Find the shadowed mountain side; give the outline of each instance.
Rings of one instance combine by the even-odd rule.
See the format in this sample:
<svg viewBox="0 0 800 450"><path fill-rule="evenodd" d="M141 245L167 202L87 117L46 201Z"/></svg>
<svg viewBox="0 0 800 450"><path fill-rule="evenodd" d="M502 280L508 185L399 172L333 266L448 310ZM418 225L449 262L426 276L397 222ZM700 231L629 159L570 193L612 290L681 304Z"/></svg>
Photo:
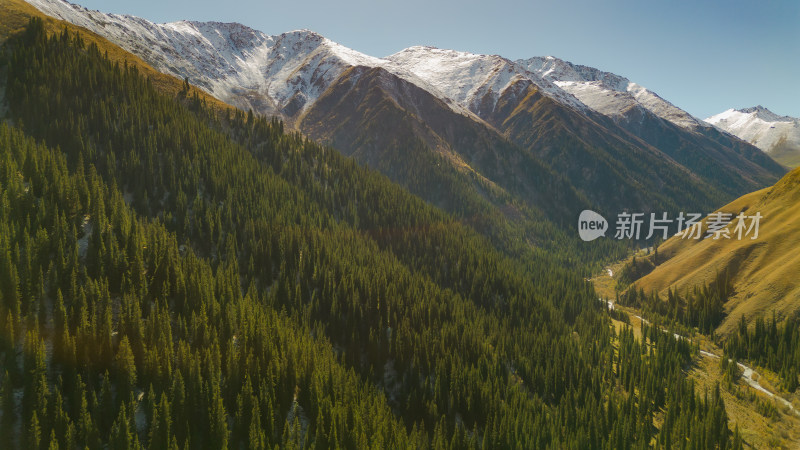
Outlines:
<svg viewBox="0 0 800 450"><path fill-rule="evenodd" d="M472 210L467 204L484 200L499 206L520 202L533 206L558 222L572 222L574 212L588 206L588 202L562 177L551 170L536 158L505 140L489 127L469 117L454 112L440 100L426 91L380 68L355 67L345 72L302 118L299 127L311 137L327 143L379 170L430 201L451 210Z"/></svg>

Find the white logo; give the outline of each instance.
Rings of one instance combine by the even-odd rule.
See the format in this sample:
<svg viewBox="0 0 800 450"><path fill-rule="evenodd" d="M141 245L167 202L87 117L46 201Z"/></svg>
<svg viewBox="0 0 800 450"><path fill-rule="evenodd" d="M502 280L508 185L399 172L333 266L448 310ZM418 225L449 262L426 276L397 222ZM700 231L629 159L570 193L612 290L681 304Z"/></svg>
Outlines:
<svg viewBox="0 0 800 450"><path fill-rule="evenodd" d="M579 233L582 240L587 242L596 239L601 236L605 237L605 234L608 228L608 223L604 217L597 213L591 210L585 210L580 213L578 223Z"/></svg>

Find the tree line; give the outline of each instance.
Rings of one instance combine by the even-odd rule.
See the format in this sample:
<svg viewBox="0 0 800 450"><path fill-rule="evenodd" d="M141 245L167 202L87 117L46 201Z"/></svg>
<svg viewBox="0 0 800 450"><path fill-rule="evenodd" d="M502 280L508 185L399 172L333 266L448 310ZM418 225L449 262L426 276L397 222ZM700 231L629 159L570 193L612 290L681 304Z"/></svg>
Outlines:
<svg viewBox="0 0 800 450"><path fill-rule="evenodd" d="M64 448L109 446L115 448L415 447L452 448L633 448L660 443L667 448L734 446L721 398L699 396L684 374L694 350L666 334L652 329L642 341L614 331L589 282L554 249L530 251L504 247L460 216L440 210L385 178L297 134L284 132L282 123L235 111L219 117L195 97L161 95L134 67L110 62L98 48L67 32L47 36L40 20L33 19L24 32L6 42L2 61L12 126L0 125L0 356L2 363L2 439L7 447ZM652 425L657 414L665 419L660 429Z"/></svg>

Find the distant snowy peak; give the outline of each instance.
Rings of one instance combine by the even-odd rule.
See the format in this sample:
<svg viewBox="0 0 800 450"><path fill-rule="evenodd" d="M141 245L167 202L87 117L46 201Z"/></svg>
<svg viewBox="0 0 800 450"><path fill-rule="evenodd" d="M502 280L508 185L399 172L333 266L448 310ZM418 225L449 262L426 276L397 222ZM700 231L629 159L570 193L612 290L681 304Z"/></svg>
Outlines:
<svg viewBox="0 0 800 450"><path fill-rule="evenodd" d="M757 106L749 108L740 109L735 111L746 114L752 114L756 118L769 122L796 122L800 119L789 117L791 116L780 116L774 113L768 109L758 104Z"/></svg>
<svg viewBox="0 0 800 450"><path fill-rule="evenodd" d="M662 98L653 92L621 76L590 67L571 63L551 56L517 60L518 64L552 82L594 110L611 117L624 116L632 108L644 108L659 117L684 128L692 129L708 126L701 121Z"/></svg>
<svg viewBox="0 0 800 450"><path fill-rule="evenodd" d="M760 105L755 107L736 110L730 109L706 119L705 121L742 139L775 156L776 152L785 153L789 152L800 153L800 119L787 116L780 116Z"/></svg>
<svg viewBox="0 0 800 450"><path fill-rule="evenodd" d="M406 69L433 87L443 96L454 101L480 116L484 112L482 108L493 107L501 95L518 81L530 81L546 96L553 98L563 104L579 110L585 110L587 106L551 82L515 63L498 55L484 55L452 50L448 50L427 46L413 46L385 58L386 60ZM487 104L487 95L492 101Z"/></svg>
<svg viewBox="0 0 800 450"><path fill-rule="evenodd" d="M590 82L597 83L608 89L623 92L627 89L628 84L630 83L628 79L612 73L602 71L588 66L578 65L550 56L544 57L535 57L525 60L517 61L529 70L538 74L547 79L564 82Z"/></svg>

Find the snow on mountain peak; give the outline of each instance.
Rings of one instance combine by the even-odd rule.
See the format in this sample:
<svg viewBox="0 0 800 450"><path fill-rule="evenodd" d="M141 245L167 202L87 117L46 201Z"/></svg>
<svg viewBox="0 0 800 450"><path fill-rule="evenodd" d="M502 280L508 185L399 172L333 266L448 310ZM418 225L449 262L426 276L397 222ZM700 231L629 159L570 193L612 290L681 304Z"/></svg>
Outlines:
<svg viewBox="0 0 800 450"><path fill-rule="evenodd" d="M758 106L736 110L737 111L746 114L752 114L756 117L767 122L790 122L798 120L788 116L780 116L774 113L767 108L760 105L756 105Z"/></svg>
<svg viewBox="0 0 800 450"><path fill-rule="evenodd" d="M343 46L309 30L296 30L272 36L237 23L180 21L159 25L134 16L109 14L90 10L63 0L28 0L28 2L46 14L88 29L105 37L128 51L141 57L158 70L181 78L189 76L190 82L201 87L219 99L245 109L250 108L260 112L292 116L311 105L331 83L351 66L382 67L427 89L428 84L406 70L387 61L364 54ZM462 113L468 113L457 105L450 105Z"/></svg>
<svg viewBox="0 0 800 450"><path fill-rule="evenodd" d="M750 143L769 153L773 153L779 149L783 152L800 152L800 119L787 116L779 116L763 106L759 105L754 107L739 109L729 109L719 114L709 117L705 121Z"/></svg>
<svg viewBox="0 0 800 450"><path fill-rule="evenodd" d="M542 94L579 111L591 109L613 117L623 115L632 108L643 108L682 127L695 128L704 124L650 91L620 76L589 67L577 65L551 56L512 61L497 55L484 55L425 46L413 46L384 58L376 58L345 47L309 30L296 30L272 36L237 23L179 21L165 24L156 24L137 17L91 11L63 0L26 0L44 13L94 31L142 58L158 70L180 77L184 77L222 100L242 108L251 108L259 112L294 116L314 103L324 90L349 68L355 66L380 67L434 94L459 113L481 115L481 109L492 108L505 90L521 81L533 83Z"/></svg>
<svg viewBox="0 0 800 450"><path fill-rule="evenodd" d="M505 90L522 80L529 81L538 87L542 93L578 110L583 110L587 107L572 96L550 82L507 59L497 55L485 55L426 46L412 46L385 58L385 59L411 72L431 85L446 98L451 99L473 112L479 115L483 112L479 108L487 106L483 101L488 94L495 103Z"/></svg>
<svg viewBox="0 0 800 450"><path fill-rule="evenodd" d="M237 23L181 21L157 25L141 18L91 11L63 0L28 0L31 4L45 13L94 31L144 59L158 70L180 77L189 77L191 81L222 100L243 108L252 108L263 113L276 113L292 116L311 105L327 87L348 68L353 66L380 67L427 90L442 99L459 113L472 114L474 99L489 93L496 98L509 86L519 79L527 79L537 85L544 93L572 107L583 109L584 105L551 83L518 67L514 63L496 55L489 56L420 46L412 47L386 58L376 58L345 47L309 30L298 30L272 36Z"/></svg>
<svg viewBox="0 0 800 450"><path fill-rule="evenodd" d="M661 118L684 128L692 129L706 125L687 112L676 107L653 92L621 76L590 67L571 63L551 56L518 60L517 63L538 74L576 97L594 110L611 117L621 116L632 108L643 108Z"/></svg>
<svg viewBox="0 0 800 450"><path fill-rule="evenodd" d="M444 50L427 46L413 46L389 56L385 59L406 68L411 72L430 83L442 94L448 98L462 104L467 105L473 100L478 91L489 82L488 78L493 74L499 75L493 84L500 89L510 81L510 70L499 57L486 57L466 52L461 52L453 50Z"/></svg>
<svg viewBox="0 0 800 450"><path fill-rule="evenodd" d="M100 34L129 51L141 57L158 70L180 77L189 77L191 82L201 87L222 100L243 108L250 108L267 113L282 113L288 107L293 113L312 103L329 84L351 65L377 65L379 60L341 46L310 30L296 30L272 36L237 23L180 21L158 25L140 18L92 11L62 0L29 0L31 4L46 14L62 19Z"/></svg>

